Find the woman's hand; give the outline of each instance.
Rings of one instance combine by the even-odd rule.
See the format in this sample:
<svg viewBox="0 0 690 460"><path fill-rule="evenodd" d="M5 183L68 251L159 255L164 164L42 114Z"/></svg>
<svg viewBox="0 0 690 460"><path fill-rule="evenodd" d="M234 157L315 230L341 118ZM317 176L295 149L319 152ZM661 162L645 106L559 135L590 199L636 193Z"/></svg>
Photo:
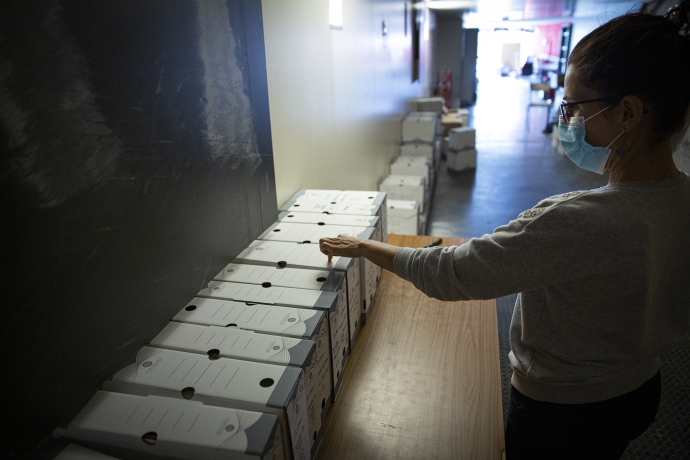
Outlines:
<svg viewBox="0 0 690 460"><path fill-rule="evenodd" d="M353 258L364 256L362 248L364 240L349 236L340 235L336 238L323 238L319 240L319 245L321 252L328 256L328 261L330 262L333 256L339 256Z"/></svg>
<svg viewBox="0 0 690 460"><path fill-rule="evenodd" d="M319 244L321 252L328 256L329 263L333 256L337 256L353 258L364 257L375 264L394 273L394 266L393 262L396 254L402 248L376 241L359 239L355 237L340 235L336 238L324 238L320 239Z"/></svg>

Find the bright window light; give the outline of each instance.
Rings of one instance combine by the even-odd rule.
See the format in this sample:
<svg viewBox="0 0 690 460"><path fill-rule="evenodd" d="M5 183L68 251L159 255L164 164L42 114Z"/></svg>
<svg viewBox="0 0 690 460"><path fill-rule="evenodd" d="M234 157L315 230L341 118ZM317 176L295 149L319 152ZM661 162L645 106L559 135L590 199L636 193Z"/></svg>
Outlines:
<svg viewBox="0 0 690 460"><path fill-rule="evenodd" d="M523 18L523 11L518 11L520 10L516 11L510 11L508 14L508 19L511 20L522 20Z"/></svg>
<svg viewBox="0 0 690 460"><path fill-rule="evenodd" d="M342 28L343 24L342 4L342 0L329 0L329 23L332 28Z"/></svg>
<svg viewBox="0 0 690 460"><path fill-rule="evenodd" d="M477 6L478 0L433 0L428 2L428 7L432 9L452 9L469 8L473 8Z"/></svg>
<svg viewBox="0 0 690 460"><path fill-rule="evenodd" d="M429 41L429 22L430 24L429 15L429 9L425 7L424 11L423 20L423 37L425 41Z"/></svg>

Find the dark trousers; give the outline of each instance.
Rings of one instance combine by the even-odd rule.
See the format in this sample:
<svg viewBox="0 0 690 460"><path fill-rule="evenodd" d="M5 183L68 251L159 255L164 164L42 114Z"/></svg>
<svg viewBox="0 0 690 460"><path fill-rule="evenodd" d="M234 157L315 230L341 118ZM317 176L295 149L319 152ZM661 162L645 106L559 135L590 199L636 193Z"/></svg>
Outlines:
<svg viewBox="0 0 690 460"><path fill-rule="evenodd" d="M614 398L594 403L576 404L561 404L538 401L527 397L511 386L509 410L505 435L506 460L537 460L544 459L571 460L620 459L630 441L644 433L654 420L659 406L661 390L661 375L659 371L655 376L633 391Z"/></svg>

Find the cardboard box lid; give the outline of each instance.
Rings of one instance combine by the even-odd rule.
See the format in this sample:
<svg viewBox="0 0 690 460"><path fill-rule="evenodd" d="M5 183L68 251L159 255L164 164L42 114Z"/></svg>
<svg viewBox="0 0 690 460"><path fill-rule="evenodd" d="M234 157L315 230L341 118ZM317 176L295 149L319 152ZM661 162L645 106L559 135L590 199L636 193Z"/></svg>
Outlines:
<svg viewBox="0 0 690 460"><path fill-rule="evenodd" d="M150 346L204 354L213 359L223 357L248 360L258 362L288 365L304 368L308 366L315 351L315 345L314 341L257 333L232 327L203 326L194 324L171 322L151 341Z"/></svg>
<svg viewBox="0 0 690 460"><path fill-rule="evenodd" d="M280 212L278 218L279 221L290 223L305 223L321 225L332 225L362 227L375 227L378 223L380 218L376 216L344 215L331 215L315 213L301 212Z"/></svg>
<svg viewBox="0 0 690 460"><path fill-rule="evenodd" d="M112 445L163 457L173 455L177 458L206 458L207 450L216 450L226 458L232 452L259 456L264 454L272 447L277 425L277 416L271 414L211 406L199 402L155 396L140 396L99 390L65 429L55 429L54 436ZM218 454L209 458L221 458Z"/></svg>
<svg viewBox="0 0 690 460"><path fill-rule="evenodd" d="M295 193L289 202L292 201L291 205L295 203L308 202L329 202L333 204L382 205L385 201L386 197L385 193L377 191L349 191L313 189L304 189Z"/></svg>
<svg viewBox="0 0 690 460"><path fill-rule="evenodd" d="M280 305L301 308L311 308L328 311L335 307L337 300L337 292L319 291L304 289L289 288L274 286L239 283L220 281L210 281L207 288L201 290L197 293L197 297L207 297L245 302L261 303L271 305Z"/></svg>
<svg viewBox="0 0 690 460"><path fill-rule="evenodd" d="M248 403L269 408L282 409L288 405L297 390L296 386L300 379L301 370L297 368L225 358L210 361L207 356L186 352L150 347L144 347L137 353L136 362L123 368L112 377L112 381L173 390L177 397L199 400L201 395ZM109 385L116 389L118 385Z"/></svg>
<svg viewBox="0 0 690 460"><path fill-rule="evenodd" d="M230 263L219 273L215 276L213 280L223 281L284 287L334 292L339 290L344 282L344 273L333 270L304 269L290 268L279 268L275 266L271 266L248 264Z"/></svg>
<svg viewBox="0 0 690 460"><path fill-rule="evenodd" d="M419 208L419 204L417 201L405 200L388 200L388 209L406 209L410 210Z"/></svg>
<svg viewBox="0 0 690 460"><path fill-rule="evenodd" d="M342 204L335 204L325 201L307 201L291 204L290 201L281 207L279 211L320 213L327 214L361 215L364 216L373 216L377 215L380 209L380 205L364 205Z"/></svg>
<svg viewBox="0 0 690 460"><path fill-rule="evenodd" d="M290 267L295 268L318 269L347 271L354 263L353 259L344 257L333 257L331 262L328 262L328 257L321 252L318 244L307 244L288 242L255 240L246 249L241 252L233 262L238 263L260 264L282 268Z"/></svg>
<svg viewBox="0 0 690 460"><path fill-rule="evenodd" d="M334 225L325 225L302 223L275 222L256 239L267 240L292 242L313 243L317 244L321 238L334 238L340 235L344 235L351 236L362 239L370 239L375 231L374 227L361 227Z"/></svg>
<svg viewBox="0 0 690 460"><path fill-rule="evenodd" d="M318 328L325 315L322 311L311 309L305 309L239 302L217 299L195 297L179 312L173 317L173 321L211 326L232 327L269 334L286 335L308 340L318 332Z"/></svg>

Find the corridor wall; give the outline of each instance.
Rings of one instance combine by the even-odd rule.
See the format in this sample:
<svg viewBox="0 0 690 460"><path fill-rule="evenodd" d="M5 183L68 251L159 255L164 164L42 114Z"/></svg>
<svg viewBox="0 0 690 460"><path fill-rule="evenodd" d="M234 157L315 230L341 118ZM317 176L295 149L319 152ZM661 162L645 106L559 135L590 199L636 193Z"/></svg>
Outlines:
<svg viewBox="0 0 690 460"><path fill-rule="evenodd" d="M407 110L406 99L430 94L435 81L431 74L431 48L435 35L433 14L428 11L429 39L421 37L420 60L420 80L412 82L412 49L411 2L396 0L355 0L343 2L343 29L331 29L329 25L329 2L320 0L262 0L266 41L268 83L276 172L277 199L279 204L285 203L298 189L308 188L376 190L379 179L387 174L390 160L399 155L401 118Z"/></svg>

